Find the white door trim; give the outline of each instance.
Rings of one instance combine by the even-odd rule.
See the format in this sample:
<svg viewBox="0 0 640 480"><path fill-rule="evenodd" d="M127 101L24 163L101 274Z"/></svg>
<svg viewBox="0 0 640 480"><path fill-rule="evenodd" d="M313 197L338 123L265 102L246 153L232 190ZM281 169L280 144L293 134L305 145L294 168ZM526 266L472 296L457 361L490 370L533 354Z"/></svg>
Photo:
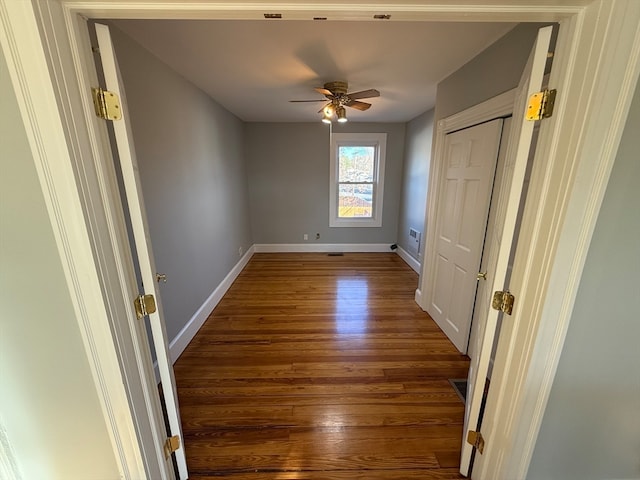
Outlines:
<svg viewBox="0 0 640 480"><path fill-rule="evenodd" d="M7 435L2 417L0 417L0 478L7 480L22 480L22 475L16 461L12 445Z"/></svg>
<svg viewBox="0 0 640 480"><path fill-rule="evenodd" d="M526 288L515 308L528 309L528 329L515 329L514 344L499 347L485 419L493 414L491 430L497 433L480 458L484 465L473 478L523 478L531 456L568 325L585 257L627 114L639 68L640 44L640 4L631 0L595 0L587 5L545 5L533 0L527 4L514 0L480 4L466 0L429 6L425 0L420 5L355 3L330 4L330 13L337 18L370 19L373 12L392 11L395 19L465 21L562 21L556 58L561 67L553 70L551 84L559 89L555 115L542 126L538 147L541 165L532 184L538 196L529 208L528 229L535 242L515 259L522 266L514 276ZM93 255L91 237L103 242L100 246L116 257L110 265L115 271L125 259L103 224L92 223L94 212L83 209L83 198L104 203L103 191L86 187L104 181L90 168L83 184L75 176L81 151L83 162L99 164L103 153L85 106L87 92L79 89L88 72L80 51L84 47L76 15L104 18L260 18L267 3L204 0L198 3L140 3L92 1L34 0L35 12L30 2L0 2L0 41L7 59L63 264L107 424L124 478L141 478L141 456L118 364L108 326L110 309L119 308L116 298L124 298L116 280L106 284ZM292 18L307 18L313 10L328 13L325 4L267 4ZM517 395L509 400L509 414L497 416L497 400L503 401L513 380ZM42 51L40 26L44 35L54 35L55 49ZM513 345L527 344L520 359L513 357ZM67 93L55 102L51 95L58 88ZM506 367L506 353L517 360ZM68 123L70 116L78 124L74 131Z"/></svg>
<svg viewBox="0 0 640 480"><path fill-rule="evenodd" d="M564 342L589 245L617 150L640 69L640 3L631 1L597 2L561 25L550 82L551 88L558 87L560 103L553 117L542 123L520 235L526 242L519 242L509 289L517 295L514 316L503 322L482 431L498 441L486 447L485 454L476 456L474 478L525 478L538 434ZM581 42L574 41L576 36L583 38ZM575 92L572 96L561 92Z"/></svg>
<svg viewBox="0 0 640 480"><path fill-rule="evenodd" d="M440 193L440 180L443 175L444 147L446 135L451 132L502 116L511 115L515 96L515 89L506 92L467 109L438 121L434 137L434 146L427 189L427 203L425 211L425 223L427 227L425 233L425 244L419 284L414 297L416 302L423 310L427 311L427 307L432 301L435 271L432 267L435 261L435 249L436 233L435 229L429 228L432 219L436 217L437 203Z"/></svg>
<svg viewBox="0 0 640 480"><path fill-rule="evenodd" d="M75 174L60 113L56 102L55 89L50 76L31 2L2 1L0 5L0 42L5 56L43 194L72 302L107 428L120 474L125 479L146 478L145 465L136 433L135 423L120 369L116 348L110 328L109 306L102 297L99 266L95 263L90 236L79 191L74 182Z"/></svg>
<svg viewBox="0 0 640 480"><path fill-rule="evenodd" d="M421 300L417 302L423 310L428 311L428 306L433 304L436 280L436 272L435 265L437 254L436 248L437 236L436 226L438 222L437 216L439 199L442 194L443 181L446 173L445 156L445 150L446 136L450 133L501 117L505 117L512 114L516 88L506 92L437 122L435 136L433 159L431 164L427 190L428 194L425 222L427 226L422 268L418 290L415 298Z"/></svg>

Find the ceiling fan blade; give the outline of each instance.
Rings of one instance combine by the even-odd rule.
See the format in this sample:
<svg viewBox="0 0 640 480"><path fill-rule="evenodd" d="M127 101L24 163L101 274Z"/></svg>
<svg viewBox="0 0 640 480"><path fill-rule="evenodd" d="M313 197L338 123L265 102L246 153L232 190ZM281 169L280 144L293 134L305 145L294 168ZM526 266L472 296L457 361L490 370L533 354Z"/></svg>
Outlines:
<svg viewBox="0 0 640 480"><path fill-rule="evenodd" d="M326 102L326 99L319 99L317 100L289 100L290 103L299 103L316 102Z"/></svg>
<svg viewBox="0 0 640 480"><path fill-rule="evenodd" d="M347 106L362 111L368 110L371 106L371 104L369 103L351 100L351 101L345 104Z"/></svg>
<svg viewBox="0 0 640 480"><path fill-rule="evenodd" d="M315 87L314 89L319 93L326 96L333 96L333 92L325 88L319 87Z"/></svg>
<svg viewBox="0 0 640 480"><path fill-rule="evenodd" d="M366 90L347 94L348 97L353 100L358 99L368 98L379 97L381 93L377 90L373 89L368 89L370 90Z"/></svg>

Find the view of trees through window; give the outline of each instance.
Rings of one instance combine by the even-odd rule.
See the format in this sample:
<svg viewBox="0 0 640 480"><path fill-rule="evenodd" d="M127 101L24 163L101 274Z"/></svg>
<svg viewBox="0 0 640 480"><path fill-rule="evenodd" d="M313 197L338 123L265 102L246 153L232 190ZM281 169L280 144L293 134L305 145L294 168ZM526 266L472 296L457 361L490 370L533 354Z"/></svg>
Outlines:
<svg viewBox="0 0 640 480"><path fill-rule="evenodd" d="M338 151L339 157L339 163L338 194L339 202L338 217L343 218L373 218L373 190L375 170L375 146L340 146Z"/></svg>

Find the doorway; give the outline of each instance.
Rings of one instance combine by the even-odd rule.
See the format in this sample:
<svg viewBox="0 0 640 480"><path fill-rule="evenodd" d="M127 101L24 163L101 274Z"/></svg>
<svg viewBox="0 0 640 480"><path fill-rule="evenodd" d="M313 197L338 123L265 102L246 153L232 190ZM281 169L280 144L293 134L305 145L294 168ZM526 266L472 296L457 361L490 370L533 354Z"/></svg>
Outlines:
<svg viewBox="0 0 640 480"><path fill-rule="evenodd" d="M557 341L541 344L533 337L534 346L542 348L543 364L549 367L551 374L538 382L534 381L535 386L518 391L511 404L505 406L509 412L527 404L535 405L547 398L549 383L552 379L572 304L571 299L581 268L570 268L558 259L572 258L581 266L587 247L575 251L576 242L588 246L589 230L594 224L598 207L586 211L589 200L603 192L606 179L589 170L588 165L611 165L617 146L615 138L626 115L626 101L630 99L628 80L638 77L633 62L628 61L638 50L633 35L622 21L617 29L600 28L612 20L616 22L624 17L623 5L594 2L584 7L575 7L564 17L569 28L557 55L574 59L553 81L566 83L567 91L576 91L562 98L561 112L570 111L570 115L560 116L553 128L544 132L544 150L540 156L546 160L540 170L550 175L533 177L532 183L536 192L543 188L547 195L538 199L534 212L525 214L525 226L543 224L552 230L546 232L549 239L533 243L527 252L519 252L519 256L530 257L542 252L550 252L546 263L526 263L533 269L517 273L519 284L523 282L533 287L525 290L521 299L526 307L537 298L541 288L551 279L567 288L539 306L529 309L531 326L543 328L550 336L559 335ZM14 42L13 58L25 83L15 89L20 97L29 99L43 95L39 115L49 120L47 134L39 137L54 155L46 155L47 149L41 149L33 161L52 168L44 170L52 173L43 184L46 199L60 200L62 208L50 213L57 232L75 248L64 250L65 262L85 251L90 241L70 235L63 227L77 224L75 215L82 204L59 193L68 190L68 180L74 178L71 166L82 151L90 158L101 154L87 149L87 128L82 121L77 126L76 137L67 139L75 148L61 148L65 141L60 115L64 116L67 109L83 119L83 111L77 100L84 97L86 78L63 79L59 70L51 72L62 84L60 112L54 103L45 101L44 89L40 83L47 68L40 43L35 42L40 50L33 49L33 39L39 38L37 21L46 32L61 41L54 46L61 50L56 54L51 51L52 46L43 42L46 57L51 57L54 67L81 57L75 46L68 46L68 34L75 40L80 37L72 17L79 12L69 1L64 16L56 10L57 3L38 5L46 10L54 6L52 14L45 19L39 14L25 17L15 11L16 5L6 5L8 17L24 29L9 29L10 39L20 39ZM77 261L70 273L74 279L80 273L92 282L77 282L81 289L72 293L81 306L87 305L86 299L100 297L100 290L90 293L98 280L94 269L103 269L103 264ZM119 372L117 361L112 369L108 368L113 360L113 340L97 343L91 359L98 372ZM83 330L92 338L101 338L94 333L103 330L100 323L109 317L95 305L89 304L89 311L97 314L80 316ZM512 426L506 443L517 446L517 441L509 442L509 438L535 438L535 429L541 419L524 414L528 424ZM109 374L103 382L112 387L100 389L101 396L119 405L127 405L121 390L122 382ZM518 359L509 363L520 367L501 371L501 376L510 377L533 368L531 352L516 350ZM117 439L122 438L122 430L131 431L130 420L116 414L111 408L105 408L105 417L111 419L110 430ZM121 454L120 462L133 470L138 453L119 442L114 448ZM562 223L563 213L547 208L550 204L567 206L578 221L573 227ZM27 109L22 113L30 130L41 131L42 125ZM80 180L77 188L101 204L99 190L93 191ZM558 312L552 325L547 325L541 318L542 307ZM594 47L603 53L599 58L611 59L612 63L606 69L591 55ZM539 6L519 6L523 21L530 12L540 13ZM527 463L528 455L514 457L506 451L506 461ZM577 189L572 190L575 171L586 174ZM602 84L597 104L590 95L591 88ZM106 15L105 10L96 12L84 4L83 15ZM509 331L518 339L529 333L517 328ZM570 132L586 130L592 133L586 137L575 137ZM57 140L52 142L51 125L59 130ZM87 224L86 229L99 232L99 226ZM565 157L557 152L576 152L575 156ZM587 65L594 66L589 75L583 74ZM602 154L601 145L614 145ZM109 235L97 234L97 238L108 239ZM586 29L576 28L578 19ZM111 288L108 295L117 294L117 289ZM78 90L77 80L82 87L82 94ZM554 178L553 185L544 179ZM478 14L479 8L469 8ZM498 417L497 429L502 425ZM532 231L537 239L537 228ZM71 19L66 26L64 18ZM581 242L569 241L579 238ZM110 248L108 241L103 246Z"/></svg>

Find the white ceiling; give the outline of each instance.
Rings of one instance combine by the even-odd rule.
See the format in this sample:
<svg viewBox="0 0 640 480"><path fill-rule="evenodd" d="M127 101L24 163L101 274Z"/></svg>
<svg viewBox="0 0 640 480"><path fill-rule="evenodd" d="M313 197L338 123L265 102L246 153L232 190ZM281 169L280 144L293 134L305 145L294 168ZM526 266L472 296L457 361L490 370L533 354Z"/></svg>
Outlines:
<svg viewBox="0 0 640 480"><path fill-rule="evenodd" d="M471 23L363 21L205 20L116 20L111 23L121 29L241 119L250 122L315 122L321 117L317 112L324 103L289 103L289 100L322 99L312 88L329 81L340 80L349 81L349 92L374 88L380 90L381 96L370 100L372 108L364 113L348 108L348 120L372 122L405 122L434 106L437 83L459 68L515 26L515 23Z"/></svg>

